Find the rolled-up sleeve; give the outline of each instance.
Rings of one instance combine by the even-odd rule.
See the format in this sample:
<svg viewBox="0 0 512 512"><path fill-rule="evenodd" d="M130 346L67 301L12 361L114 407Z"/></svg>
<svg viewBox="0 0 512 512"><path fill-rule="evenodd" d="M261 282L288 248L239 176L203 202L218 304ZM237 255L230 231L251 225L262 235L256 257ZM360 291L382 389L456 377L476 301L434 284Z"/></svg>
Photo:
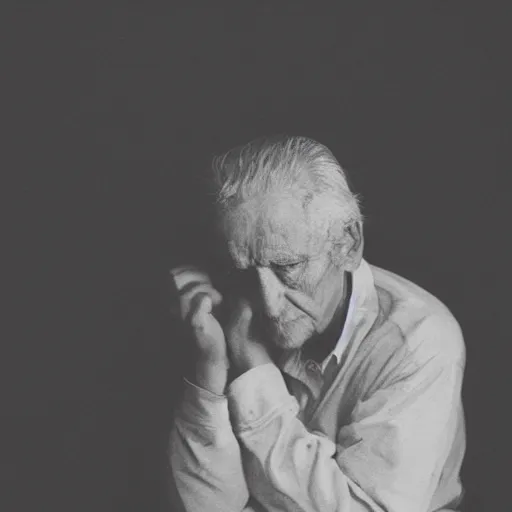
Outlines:
<svg viewBox="0 0 512 512"><path fill-rule="evenodd" d="M456 432L463 367L458 358L442 352L431 355L421 349L415 355L421 354L420 360L414 358L399 366L393 377L382 387L357 402L349 424L341 428L335 441L315 432L309 432L297 417L298 405L294 397L289 394L280 371L272 364L259 366L244 374L231 384L228 395L233 427L242 447L250 493L267 511L348 512L427 512Z"/></svg>

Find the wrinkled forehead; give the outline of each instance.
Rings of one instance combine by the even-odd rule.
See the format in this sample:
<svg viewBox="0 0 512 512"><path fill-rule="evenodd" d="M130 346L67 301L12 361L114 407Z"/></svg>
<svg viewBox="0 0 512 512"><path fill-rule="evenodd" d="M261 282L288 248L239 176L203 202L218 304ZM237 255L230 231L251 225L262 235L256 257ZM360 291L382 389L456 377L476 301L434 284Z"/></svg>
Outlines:
<svg viewBox="0 0 512 512"><path fill-rule="evenodd" d="M332 219L328 209L314 198L307 202L297 195L285 194L274 194L274 195L256 198L239 205L225 214L222 220L222 227L224 242L231 257L235 262L244 267L256 263L265 265L271 262L285 261L299 257L306 257L315 253L326 238L329 223Z"/></svg>

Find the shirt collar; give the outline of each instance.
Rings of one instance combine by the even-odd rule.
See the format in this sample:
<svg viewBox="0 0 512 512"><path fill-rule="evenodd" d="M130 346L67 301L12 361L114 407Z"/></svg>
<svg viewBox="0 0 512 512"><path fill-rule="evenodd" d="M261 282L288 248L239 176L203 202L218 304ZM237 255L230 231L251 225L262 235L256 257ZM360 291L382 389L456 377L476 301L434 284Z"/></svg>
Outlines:
<svg viewBox="0 0 512 512"><path fill-rule="evenodd" d="M376 303L377 299L373 276L371 269L367 262L362 260L358 268L352 274L352 290L349 301L346 318L339 338L333 350L324 360L320 366L324 372L333 355L339 365L342 355L349 341L353 336L356 327L360 326L362 319L369 314L371 318L367 318L372 324L376 314Z"/></svg>

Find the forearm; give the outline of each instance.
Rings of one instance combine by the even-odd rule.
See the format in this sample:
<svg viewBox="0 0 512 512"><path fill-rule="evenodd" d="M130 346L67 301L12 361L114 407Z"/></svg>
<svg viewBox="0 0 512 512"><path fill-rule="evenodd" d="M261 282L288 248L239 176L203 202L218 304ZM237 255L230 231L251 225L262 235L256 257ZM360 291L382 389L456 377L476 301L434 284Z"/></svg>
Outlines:
<svg viewBox="0 0 512 512"><path fill-rule="evenodd" d="M187 512L200 512L208 510L220 510L228 512L242 512L248 500L248 492L243 471L239 446L230 424L226 398L207 391L187 382L185 386L184 399L176 414L170 441L170 463L176 487Z"/></svg>
<svg viewBox="0 0 512 512"><path fill-rule="evenodd" d="M366 412L355 411L353 415L361 417L360 421L341 428L337 438L341 444L337 445L326 436L308 431L297 417L298 403L288 392L280 371L273 365L265 365L251 370L232 383L228 390L232 425L243 452L248 485L251 495L261 503L266 511L320 512L426 512L435 490L455 427L452 406L459 389L459 369L453 367L428 369L398 381L394 385L366 400L361 406Z"/></svg>
<svg viewBox="0 0 512 512"><path fill-rule="evenodd" d="M320 512L335 511L381 512L381 508L341 471L335 460L336 445L325 437L309 432L296 417L298 405L295 399L288 393L278 369L272 365L254 369L251 374L246 374L232 384L228 390L235 431L243 450L247 474L251 476L248 482L251 494L261 503L266 511ZM250 378L254 386L247 384Z"/></svg>

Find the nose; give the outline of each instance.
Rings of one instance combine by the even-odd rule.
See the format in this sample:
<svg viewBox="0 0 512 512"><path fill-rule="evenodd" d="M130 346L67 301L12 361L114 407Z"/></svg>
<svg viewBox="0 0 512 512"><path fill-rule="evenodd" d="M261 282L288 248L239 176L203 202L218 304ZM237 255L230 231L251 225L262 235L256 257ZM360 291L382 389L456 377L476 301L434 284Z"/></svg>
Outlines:
<svg viewBox="0 0 512 512"><path fill-rule="evenodd" d="M285 302L285 295L283 286L271 269L264 267L257 267L257 272L261 296L261 304L266 315L272 318L276 318L279 317L283 309Z"/></svg>

